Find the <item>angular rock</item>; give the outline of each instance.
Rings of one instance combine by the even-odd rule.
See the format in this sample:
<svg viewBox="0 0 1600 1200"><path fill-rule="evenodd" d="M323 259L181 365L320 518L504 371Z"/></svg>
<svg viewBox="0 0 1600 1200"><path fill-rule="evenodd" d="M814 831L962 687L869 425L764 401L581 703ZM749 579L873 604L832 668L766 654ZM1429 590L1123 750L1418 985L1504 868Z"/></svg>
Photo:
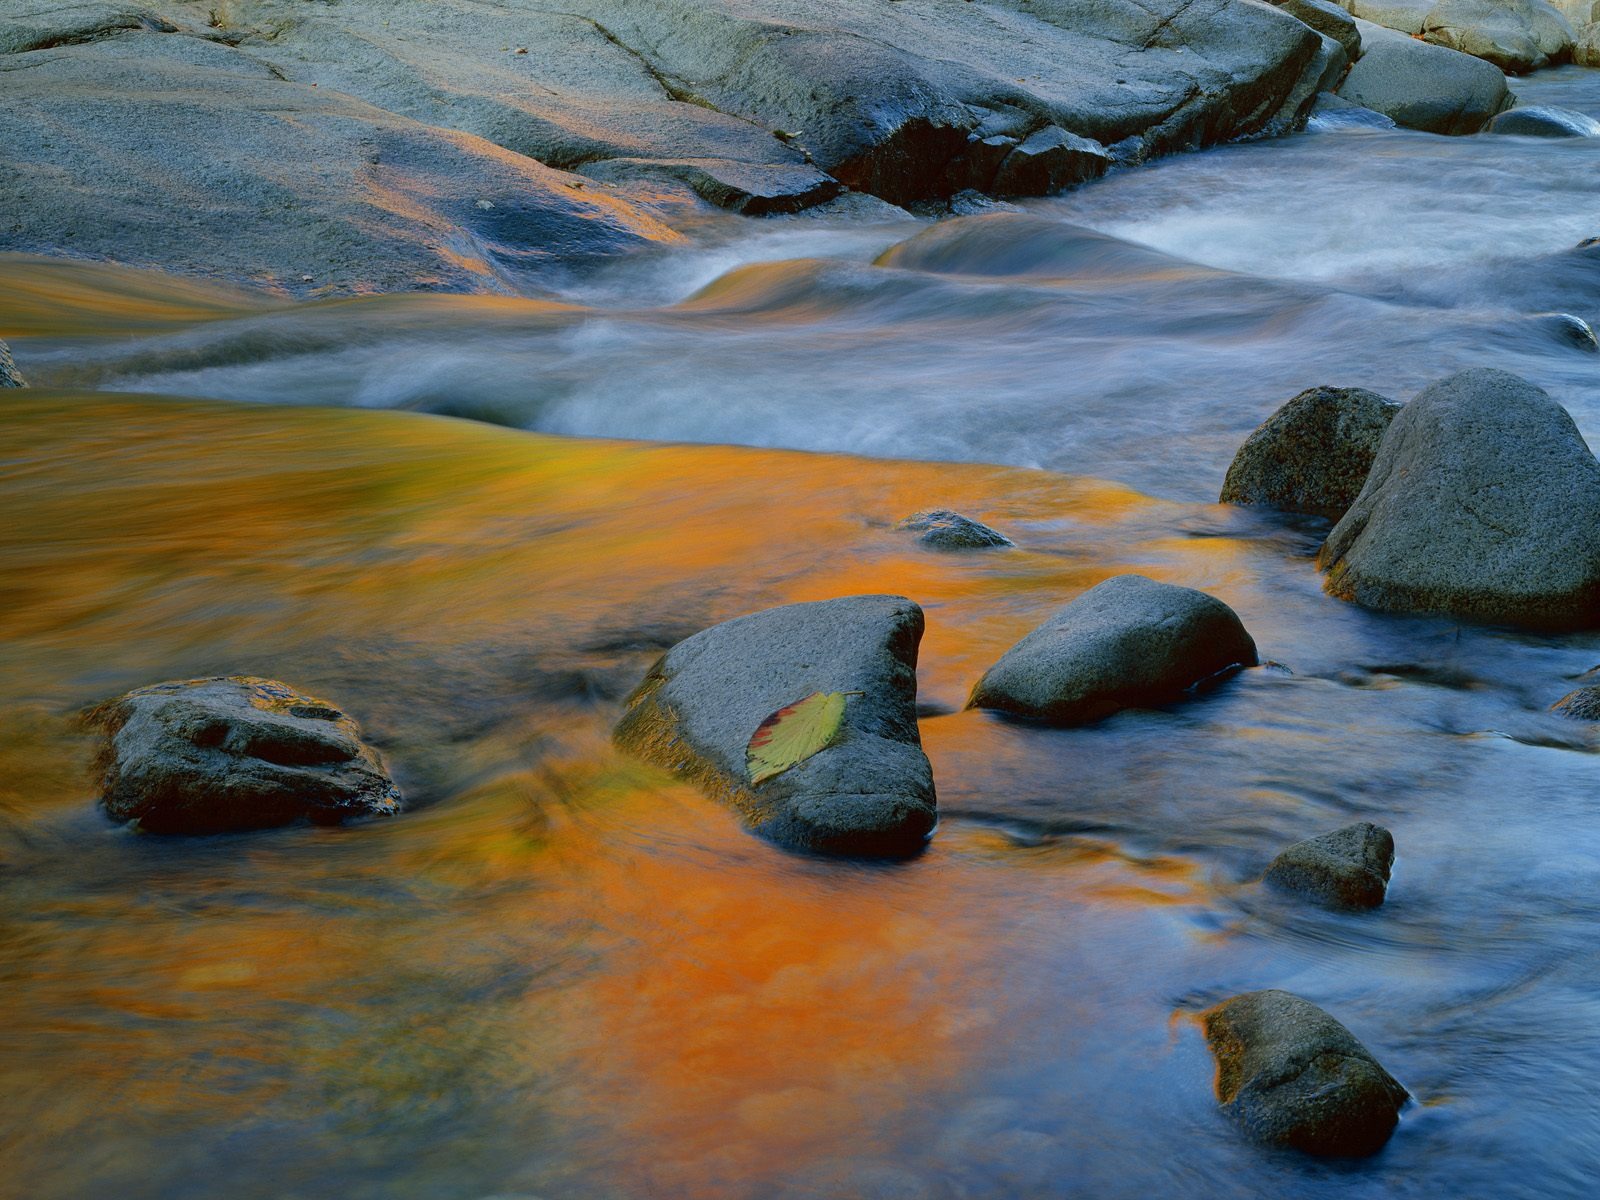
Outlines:
<svg viewBox="0 0 1600 1200"><path fill-rule="evenodd" d="M1551 711L1574 720L1588 722L1600 722L1600 687L1586 686L1570 692L1554 704Z"/></svg>
<svg viewBox="0 0 1600 1200"><path fill-rule="evenodd" d="M1560 12L1544 0L1439 0L1426 17L1421 35L1428 42L1464 52L1492 63L1507 73L1521 74L1571 60L1575 35L1572 26Z"/></svg>
<svg viewBox="0 0 1600 1200"><path fill-rule="evenodd" d="M1361 1157L1377 1153L1391 1136L1409 1094L1343 1025L1315 1005L1286 991L1268 990L1241 994L1205 1012L1201 1021L1217 1065L1216 1092L1223 1109L1257 1142L1326 1157Z"/></svg>
<svg viewBox="0 0 1600 1200"><path fill-rule="evenodd" d="M780 607L747 615L701 631L673 647L652 668L630 698L615 735L619 745L647 761L684 775L714 795L738 805L755 831L786 848L846 855L905 856L920 850L937 821L932 770L921 748L916 716L916 658L924 624L920 607L901 596L859 596ZM758 785L751 785L745 759L749 740L767 716L816 692L861 693L847 698L841 731L824 750Z"/></svg>
<svg viewBox="0 0 1600 1200"><path fill-rule="evenodd" d="M166 683L134 691L100 707L92 717L108 734L102 802L108 814L118 821L136 821L142 830L166 834L210 834L274 827L305 819L321 824L397 813L401 797L375 751L363 743L356 722L331 705L278 682L254 677L225 677Z"/></svg>
<svg viewBox="0 0 1600 1200"><path fill-rule="evenodd" d="M1537 387L1507 372L1474 368L1431 385L1401 410L1389 427L1360 496L1330 534L1319 555L1329 594L1376 609L1447 614L1458 618L1558 631L1600 625L1600 468L1567 412Z"/></svg>
<svg viewBox="0 0 1600 1200"><path fill-rule="evenodd" d="M973 689L968 705L1063 725L1088 724L1125 708L1158 705L1175 701L1190 689L1233 670L1258 664L1255 644L1235 613L1218 599L1192 589L1160 583L1136 574L1110 578L1077 598L1006 652Z"/></svg>
<svg viewBox="0 0 1600 1200"><path fill-rule="evenodd" d="M896 525L898 529L920 533L919 541L934 548L951 550L1007 547L1015 545L1009 538L988 526L949 510L940 509L917 513Z"/></svg>
<svg viewBox="0 0 1600 1200"><path fill-rule="evenodd" d="M1282 406L1245 440L1230 466L1219 498L1223 503L1269 506L1283 511L1321 515L1337 520L1349 508L1365 483L1380 442L1400 405L1367 390L1318 387L1302 392Z"/></svg>
<svg viewBox="0 0 1600 1200"><path fill-rule="evenodd" d="M1347 10L1330 0L1273 0L1277 6L1319 33L1340 43L1351 64L1360 57L1362 46L1360 33L1355 21Z"/></svg>
<svg viewBox="0 0 1600 1200"><path fill-rule="evenodd" d="M1274 859L1263 877L1269 885L1305 896L1331 908L1366 909L1382 906L1394 858L1394 841L1388 830L1367 822L1361 822L1290 845Z"/></svg>
<svg viewBox="0 0 1600 1200"><path fill-rule="evenodd" d="M1496 117L1488 126L1488 132L1506 135L1547 138L1577 138L1600 137L1600 122L1582 113L1550 106L1529 106L1512 108Z"/></svg>
<svg viewBox="0 0 1600 1200"><path fill-rule="evenodd" d="M1384 114L1405 127L1443 134L1459 135L1477 133L1490 119L1513 104L1502 70L1480 59L1440 46L1431 45L1361 21L1364 51L1337 91L1341 97Z"/></svg>
<svg viewBox="0 0 1600 1200"><path fill-rule="evenodd" d="M1100 143L1074 135L1052 124L1031 135L1011 150L1001 162L989 191L997 197L1014 197L1047 195L1103 176L1113 163L1112 157Z"/></svg>
<svg viewBox="0 0 1600 1200"><path fill-rule="evenodd" d="M16 366L8 346L0 340L0 388L20 388L28 386Z"/></svg>

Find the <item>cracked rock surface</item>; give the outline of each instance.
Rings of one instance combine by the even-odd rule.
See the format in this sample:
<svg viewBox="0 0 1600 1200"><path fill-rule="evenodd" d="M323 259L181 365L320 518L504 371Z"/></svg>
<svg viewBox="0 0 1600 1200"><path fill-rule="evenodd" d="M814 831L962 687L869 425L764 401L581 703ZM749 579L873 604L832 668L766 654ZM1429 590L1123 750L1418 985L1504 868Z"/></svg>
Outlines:
<svg viewBox="0 0 1600 1200"><path fill-rule="evenodd" d="M1373 1154L1389 1140L1409 1094L1341 1023L1312 1003L1285 991L1267 990L1238 995L1202 1014L1203 1029L1217 1064L1216 1092L1222 1107L1256 1141L1329 1157L1358 1157Z"/></svg>
<svg viewBox="0 0 1600 1200"><path fill-rule="evenodd" d="M1447 614L1458 618L1552 630L1586 629L1600 623L1600 467L1568 413L1537 386L1504 371L1474 368L1430 385L1392 419L1359 497L1332 531L1319 556L1330 594L1371 608Z"/></svg>
<svg viewBox="0 0 1600 1200"><path fill-rule="evenodd" d="M899 205L962 193L1038 195L1094 178L1111 164L1294 127L1329 68L1325 39L1288 13L1246 0L1105 0L1089 5L1061 0L547 0L303 3L298 0L169 0L144 7L0 0L0 76L6 89L8 137L0 149L0 248L107 258L224 275L282 291L512 290L556 266L636 249L673 238L655 218L664 193L752 214L800 210L853 188Z"/></svg>
<svg viewBox="0 0 1600 1200"><path fill-rule="evenodd" d="M356 817L390 815L398 811L400 796L376 753L362 741L357 723L333 705L275 681L253 677L227 677L165 683L134 691L101 707L93 717L107 732L102 802L112 819L137 823L147 833L210 834L266 828L303 820L332 825Z"/></svg>

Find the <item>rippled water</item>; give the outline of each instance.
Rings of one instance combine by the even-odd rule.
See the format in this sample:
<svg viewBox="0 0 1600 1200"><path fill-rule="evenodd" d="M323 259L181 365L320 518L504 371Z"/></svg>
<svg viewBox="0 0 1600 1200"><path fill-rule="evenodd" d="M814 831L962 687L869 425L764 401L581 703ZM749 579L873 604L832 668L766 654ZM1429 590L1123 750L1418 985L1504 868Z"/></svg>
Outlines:
<svg viewBox="0 0 1600 1200"><path fill-rule="evenodd" d="M1596 358L1556 341L1528 317L1555 308L1600 321L1600 261L1570 248L1600 224L1592 144L1343 131L1175 159L1017 214L942 226L815 219L710 229L701 247L538 301L391 296L290 307L144 275L15 259L0 264L4 335L41 389L0 402L0 959L6 1006L0 1074L7 1185L26 1197L937 1197L1575 1197L1591 1195L1600 1149L1600 971L1591 952L1600 893L1595 744L1544 709L1600 660L1600 636L1542 637L1364 612L1324 597L1312 560L1323 527L1209 504L1237 439L1296 388L1358 383L1397 395L1468 362L1510 367L1548 385L1594 437ZM904 592L928 609L919 684L944 821L926 855L892 867L798 859L748 836L731 813L610 749L619 700L662 647L706 624L770 604L868 591ZM335 700L362 720L416 808L389 823L177 841L130 835L97 816L84 706L157 679L236 671L274 675ZM959 711L969 685L1006 645L1083 587L1124 569L1211 590L1237 608L1269 660L1200 702L1055 732ZM1418 1098L1386 1152L1354 1166L1261 1152L1218 1115L1193 1011L1232 992L1271 985L1305 994L1349 1024ZM1265 896L1252 881L1282 844L1360 818L1387 824L1400 848L1389 904L1372 915L1332 915ZM933 504L957 508L1011 533L1018 551L952 558L910 544L892 522ZM1059 471L545 437L413 413L329 410L305 404L443 410L541 430L1047 466ZM1588 73L1564 72L1520 84L1537 98L1600 110Z"/></svg>

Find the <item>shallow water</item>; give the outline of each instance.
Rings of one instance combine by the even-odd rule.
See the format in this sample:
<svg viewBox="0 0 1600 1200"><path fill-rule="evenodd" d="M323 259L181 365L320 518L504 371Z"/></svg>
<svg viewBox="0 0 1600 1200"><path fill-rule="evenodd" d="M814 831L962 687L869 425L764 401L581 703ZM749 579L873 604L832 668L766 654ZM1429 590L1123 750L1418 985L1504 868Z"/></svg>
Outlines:
<svg viewBox="0 0 1600 1200"><path fill-rule="evenodd" d="M585 294L524 300L388 297L290 307L142 274L6 260L4 335L41 389L0 400L0 963L7 1000L0 1082L8 1186L29 1197L1021 1197L1588 1197L1600 1151L1600 971L1592 953L1600 874L1595 744L1544 709L1600 660L1600 636L1541 637L1368 613L1325 597L1311 559L1324 527L1209 504L1237 438L1297 387L1331 381L1407 391L1463 363L1489 362L1539 378L1596 434L1595 360L1523 320L1555 307L1600 320L1600 263L1564 251L1600 222L1591 145L1340 132L1179 158L1007 217L954 226L783 221L590 284ZM944 820L926 855L893 867L800 859L749 836L732 813L614 752L607 737L622 697L664 646L709 623L771 604L871 591L910 594L928 610L918 683ZM224 672L281 676L357 714L415 806L393 822L178 841L127 834L98 817L85 706L155 680ZM1270 661L1193 704L1052 732L960 711L969 684L1015 638L1083 588L1124 569L1212 591L1236 607ZM1345 1020L1418 1099L1382 1156L1353 1166L1260 1152L1217 1113L1194 1011L1251 987L1288 987ZM1400 853L1388 904L1360 917L1275 900L1251 882L1285 843L1360 818L1391 827ZM892 522L939 504L1010 532L1017 552L949 557L910 544ZM548 437L428 415L299 406L443 409L546 430L1012 463L1012 467ZM1598 101L1585 72L1522 84Z"/></svg>

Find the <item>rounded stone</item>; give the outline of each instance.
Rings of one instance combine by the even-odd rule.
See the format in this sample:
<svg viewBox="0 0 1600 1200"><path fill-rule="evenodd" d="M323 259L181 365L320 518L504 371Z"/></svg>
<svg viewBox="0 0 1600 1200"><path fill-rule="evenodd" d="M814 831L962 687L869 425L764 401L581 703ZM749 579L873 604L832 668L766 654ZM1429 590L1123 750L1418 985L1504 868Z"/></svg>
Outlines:
<svg viewBox="0 0 1600 1200"><path fill-rule="evenodd" d="M1264 876L1266 883L1283 890L1297 893L1331 908L1372 909L1383 904L1394 858L1394 841L1389 831L1369 822L1361 822L1290 845L1274 859Z"/></svg>
<svg viewBox="0 0 1600 1200"><path fill-rule="evenodd" d="M1231 608L1205 593L1130 574L1109 579L1075 599L1005 653L974 687L968 705L1064 725L1090 723L1125 708L1170 703L1197 685L1258 662L1255 643Z"/></svg>
<svg viewBox="0 0 1600 1200"><path fill-rule="evenodd" d="M1350 1031L1318 1006L1285 991L1267 990L1238 995L1202 1014L1203 1029L1217 1063L1216 1093L1223 1108L1255 1141L1328 1157L1364 1157L1379 1151L1391 1136L1409 1094Z"/></svg>
<svg viewBox="0 0 1600 1200"><path fill-rule="evenodd" d="M1307 513L1337 519L1347 510L1361 490L1385 432L1401 406L1380 395L1361 389L1318 387L1300 393L1275 412L1242 445L1228 471L1219 499L1225 503L1269 506L1286 512Z"/></svg>

